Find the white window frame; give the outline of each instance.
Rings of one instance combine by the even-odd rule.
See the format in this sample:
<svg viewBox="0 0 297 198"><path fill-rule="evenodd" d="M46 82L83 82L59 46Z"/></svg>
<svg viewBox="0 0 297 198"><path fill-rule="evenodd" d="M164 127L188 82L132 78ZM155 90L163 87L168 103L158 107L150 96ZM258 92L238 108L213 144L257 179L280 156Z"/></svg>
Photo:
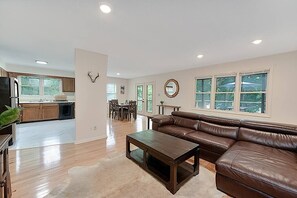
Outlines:
<svg viewBox="0 0 297 198"><path fill-rule="evenodd" d="M207 77L203 77L195 78L195 89L194 102L195 100L194 105L195 103L194 107L197 109L202 110L211 110L213 106L213 102L212 104L213 99L212 96L213 96L212 92L213 86L213 77L211 76L205 76ZM210 94L210 108L206 109L208 108L199 108L197 104L197 108L196 105L196 95L198 94ZM205 80L207 79L211 79L211 91L209 92L197 92L197 80Z"/></svg>
<svg viewBox="0 0 297 198"><path fill-rule="evenodd" d="M235 102L236 90L237 86L238 86L236 82L238 77L237 77L236 73L234 76L234 74L232 75L216 76L212 77L214 78L214 103L213 108L214 110L227 111L234 111L236 107ZM215 103L216 101L216 94L233 94L234 96L233 105L233 109L231 110L224 110L216 109ZM215 91L217 90L217 79L220 78L224 78L227 77L235 77L235 84L234 91L232 92L219 92ZM224 101L219 101L222 102L226 102Z"/></svg>
<svg viewBox="0 0 297 198"><path fill-rule="evenodd" d="M194 104L193 108L192 109L196 111L218 112L223 113L241 115L251 116L262 117L270 117L270 109L272 101L271 100L272 75L273 69L271 68L264 68L266 69L261 69L250 71L242 71L224 74L220 74L208 76L203 76L195 77L194 90L194 100L192 104ZM241 83L241 75L259 74L260 73L267 73L266 92L266 109L265 113L256 113L244 112L240 111L240 105ZM234 103L234 109L229 111L225 110L221 110L215 109L215 104L216 82L216 78L219 77L227 77L230 76L234 76L236 77L235 82ZM196 83L197 79L205 79L207 78L212 78L211 97L211 102L210 109L205 109L199 108L195 106L196 102Z"/></svg>
<svg viewBox="0 0 297 198"><path fill-rule="evenodd" d="M269 83L268 85L269 79L268 81L269 75L269 70L267 71L251 72L239 73L240 82L239 85L240 86L239 88L238 99L239 97L238 107L238 111L242 113L255 114L260 114L264 115L267 114L268 108L268 91ZM266 98L265 101L266 99L265 109L265 113L259 113L257 112L253 113L240 111L241 95L242 94L248 94L251 93L265 93L266 94ZM242 92L241 87L242 80L242 76L258 74L262 74L260 73L266 73L267 75L266 87L266 91L264 92L263 91L259 92Z"/></svg>
<svg viewBox="0 0 297 198"><path fill-rule="evenodd" d="M108 94L114 94L114 98L111 99L116 99L117 97L117 84L115 83L108 83L107 82L106 87L107 101L111 100L108 98ZM114 91L112 92L108 92L108 89L107 88L109 84L115 85L114 86Z"/></svg>
<svg viewBox="0 0 297 198"><path fill-rule="evenodd" d="M50 95L45 95L44 92L44 79L56 79L60 80L59 89L59 94L62 94L62 80L58 78L49 77L37 76L29 76L21 75L17 77L19 82L20 94L21 97L53 97ZM22 82L21 77L31 77L38 78L39 80L39 95L26 95L21 93Z"/></svg>

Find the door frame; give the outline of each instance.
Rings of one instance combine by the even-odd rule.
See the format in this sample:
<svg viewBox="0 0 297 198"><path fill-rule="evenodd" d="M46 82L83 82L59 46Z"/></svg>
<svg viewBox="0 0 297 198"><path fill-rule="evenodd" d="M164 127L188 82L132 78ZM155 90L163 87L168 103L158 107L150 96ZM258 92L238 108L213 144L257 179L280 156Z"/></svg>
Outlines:
<svg viewBox="0 0 297 198"><path fill-rule="evenodd" d="M137 87L140 85L144 86L143 87L143 101L142 99L143 108L141 112L137 112L138 114L146 116L153 115L155 111L155 107L156 101L155 103L156 95L156 90L155 81L150 81L148 82L144 82L136 83L135 89L136 91L135 95L136 99L136 101L138 100L137 95ZM146 103L147 95L147 85L152 85L153 87L152 108L152 112L147 112L147 101Z"/></svg>

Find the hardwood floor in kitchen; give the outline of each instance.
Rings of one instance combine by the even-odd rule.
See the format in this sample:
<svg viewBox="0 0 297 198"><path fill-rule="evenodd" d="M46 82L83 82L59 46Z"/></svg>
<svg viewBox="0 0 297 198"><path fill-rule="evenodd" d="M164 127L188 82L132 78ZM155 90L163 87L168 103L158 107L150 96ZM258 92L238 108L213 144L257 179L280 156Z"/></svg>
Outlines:
<svg viewBox="0 0 297 198"><path fill-rule="evenodd" d="M42 197L46 195L55 187L62 183L67 178L68 174L67 172L71 167L85 165L90 165L95 163L100 159L106 157L111 157L125 152L125 148L126 144L125 139L126 135L136 131L141 131L147 129L147 118L139 115L137 121L121 121L108 119L107 124L107 139L103 139L87 143L77 145L75 144L66 144L41 147L28 149L12 150L9 151L10 169L12 184L13 198L27 198ZM200 160L201 165L213 171L214 171L214 165L203 160Z"/></svg>

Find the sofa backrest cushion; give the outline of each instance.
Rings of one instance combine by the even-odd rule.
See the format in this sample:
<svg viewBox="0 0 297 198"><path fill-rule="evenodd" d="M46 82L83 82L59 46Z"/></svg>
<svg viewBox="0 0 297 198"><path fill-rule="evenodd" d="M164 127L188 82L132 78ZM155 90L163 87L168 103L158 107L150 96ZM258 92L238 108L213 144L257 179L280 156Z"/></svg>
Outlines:
<svg viewBox="0 0 297 198"><path fill-rule="evenodd" d="M234 126L239 127L240 125L240 120L234 119L223 118L219 117L203 115L200 115L200 120L203 121L215 124L217 124L225 126Z"/></svg>
<svg viewBox="0 0 297 198"><path fill-rule="evenodd" d="M197 130L199 126L199 122L200 122L199 120L195 120L182 117L176 116L172 116L172 117L174 121L174 125L178 126L192 129Z"/></svg>
<svg viewBox="0 0 297 198"><path fill-rule="evenodd" d="M242 120L241 122L241 126L247 128L263 131L267 131L271 132L282 133L286 134L297 135L297 126L295 125L291 125L275 123L262 122L256 121Z"/></svg>
<svg viewBox="0 0 297 198"><path fill-rule="evenodd" d="M188 112L177 111L173 111L171 114L174 116L176 116L186 118L195 120L199 120L200 116L199 114Z"/></svg>
<svg viewBox="0 0 297 198"><path fill-rule="evenodd" d="M239 127L231 126L226 126L210 123L202 121L201 121L199 126L199 130L204 132L209 133L213 135L230 138L234 139L238 139L237 138Z"/></svg>
<svg viewBox="0 0 297 198"><path fill-rule="evenodd" d="M246 141L255 143L271 147L281 149L297 152L297 135L287 134L286 133L274 132L274 130L270 131L265 131L253 129L245 128L246 127L241 127L239 131L238 140L242 141Z"/></svg>

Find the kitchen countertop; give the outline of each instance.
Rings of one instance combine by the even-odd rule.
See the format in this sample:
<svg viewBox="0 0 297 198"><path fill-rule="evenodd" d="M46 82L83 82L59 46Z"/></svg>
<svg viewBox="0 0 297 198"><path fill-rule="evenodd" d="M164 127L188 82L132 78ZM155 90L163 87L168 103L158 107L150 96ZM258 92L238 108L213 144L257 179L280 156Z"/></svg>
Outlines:
<svg viewBox="0 0 297 198"><path fill-rule="evenodd" d="M24 102L20 102L20 104L52 104L67 103L73 103L76 101L26 101Z"/></svg>

